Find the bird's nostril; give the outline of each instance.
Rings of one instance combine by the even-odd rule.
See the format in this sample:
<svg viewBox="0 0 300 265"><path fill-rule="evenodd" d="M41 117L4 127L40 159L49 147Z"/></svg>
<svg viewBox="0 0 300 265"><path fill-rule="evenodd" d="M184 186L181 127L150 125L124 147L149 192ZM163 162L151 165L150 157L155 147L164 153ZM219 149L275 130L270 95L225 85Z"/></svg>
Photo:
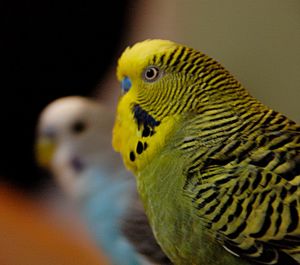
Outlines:
<svg viewBox="0 0 300 265"><path fill-rule="evenodd" d="M46 138L53 139L56 137L56 132L54 128L50 127L49 127L45 129L44 130L42 133Z"/></svg>
<svg viewBox="0 0 300 265"><path fill-rule="evenodd" d="M75 156L75 157L72 158L70 162L71 166L74 170L74 171L79 172L83 170L84 168L84 164L81 159Z"/></svg>

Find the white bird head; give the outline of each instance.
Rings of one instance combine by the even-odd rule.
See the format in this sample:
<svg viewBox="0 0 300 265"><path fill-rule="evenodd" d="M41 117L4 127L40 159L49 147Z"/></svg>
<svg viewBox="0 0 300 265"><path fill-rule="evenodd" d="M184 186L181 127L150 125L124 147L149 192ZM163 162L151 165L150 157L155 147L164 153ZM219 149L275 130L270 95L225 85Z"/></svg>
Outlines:
<svg viewBox="0 0 300 265"><path fill-rule="evenodd" d="M109 171L113 168L120 167L122 164L119 156L115 154L111 146L111 134L113 123L113 111L96 100L75 96L70 96L56 100L49 104L42 112L38 123L36 148L37 152L37 160L39 164L52 172L60 186L73 197L83 192L82 189L88 171L95 170Z"/></svg>

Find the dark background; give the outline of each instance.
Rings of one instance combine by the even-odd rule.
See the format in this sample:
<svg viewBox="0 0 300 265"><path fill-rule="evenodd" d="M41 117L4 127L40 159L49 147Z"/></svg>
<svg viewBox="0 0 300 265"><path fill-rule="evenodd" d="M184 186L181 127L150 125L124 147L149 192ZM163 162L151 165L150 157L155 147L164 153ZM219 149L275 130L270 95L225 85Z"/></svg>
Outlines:
<svg viewBox="0 0 300 265"><path fill-rule="evenodd" d="M59 3L38 0L26 1L13 1L7 0L1 2L0 11L0 16L3 20L1 34L1 72L0 86L1 90L0 167L0 176L2 180L29 191L34 191L48 178L35 166L33 146L37 119L42 109L54 99L68 95L91 95L114 58L115 53L118 49L120 41L126 31L127 22L129 18L130 0L108 1L86 1L85 3L60 1Z"/></svg>

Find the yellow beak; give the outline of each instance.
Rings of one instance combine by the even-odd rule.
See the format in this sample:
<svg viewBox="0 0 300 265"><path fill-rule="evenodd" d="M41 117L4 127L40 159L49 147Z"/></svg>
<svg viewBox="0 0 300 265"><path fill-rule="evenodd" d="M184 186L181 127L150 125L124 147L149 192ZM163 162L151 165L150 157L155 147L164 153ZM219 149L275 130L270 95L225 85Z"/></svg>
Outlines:
<svg viewBox="0 0 300 265"><path fill-rule="evenodd" d="M47 137L40 137L37 142L35 147L36 149L36 158L38 165L45 168L49 168L51 166L51 162L53 158L54 153L56 148L56 146L55 142L51 139Z"/></svg>

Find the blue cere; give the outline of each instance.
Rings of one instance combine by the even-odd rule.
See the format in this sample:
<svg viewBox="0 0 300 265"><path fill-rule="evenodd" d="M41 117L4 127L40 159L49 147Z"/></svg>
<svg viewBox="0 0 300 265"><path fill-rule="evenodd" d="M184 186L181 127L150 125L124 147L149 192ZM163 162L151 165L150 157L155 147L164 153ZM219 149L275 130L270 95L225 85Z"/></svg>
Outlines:
<svg viewBox="0 0 300 265"><path fill-rule="evenodd" d="M122 92L124 93L128 92L131 87L132 83L131 85L131 79L130 81L129 77L124 77L124 78L121 83Z"/></svg>

